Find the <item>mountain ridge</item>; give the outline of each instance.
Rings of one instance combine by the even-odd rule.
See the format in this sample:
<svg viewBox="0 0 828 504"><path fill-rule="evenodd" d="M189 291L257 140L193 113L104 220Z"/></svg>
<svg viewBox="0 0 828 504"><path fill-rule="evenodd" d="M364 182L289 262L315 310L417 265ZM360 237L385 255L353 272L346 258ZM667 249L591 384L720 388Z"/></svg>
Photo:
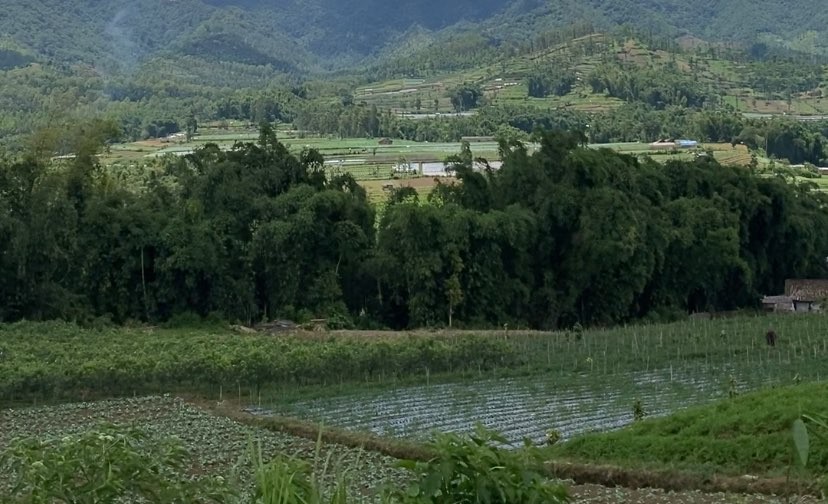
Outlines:
<svg viewBox="0 0 828 504"><path fill-rule="evenodd" d="M710 40L749 43L762 42L818 53L828 53L828 11L821 9L819 0L785 2L734 0L726 3L710 0L689 3L676 0L555 0L457 0L453 2L422 0L393 4L379 0L60 0L8 0L9 5L0 15L0 31L30 57L63 63L92 65L113 72L129 70L154 57L188 55L258 65L272 65L276 71L306 74L325 69L354 67L372 59L396 56L399 46L436 44L441 33L459 29L476 31L492 39L516 44L525 43L530 36L576 22L588 22L603 30L624 25L670 37L690 35Z"/></svg>

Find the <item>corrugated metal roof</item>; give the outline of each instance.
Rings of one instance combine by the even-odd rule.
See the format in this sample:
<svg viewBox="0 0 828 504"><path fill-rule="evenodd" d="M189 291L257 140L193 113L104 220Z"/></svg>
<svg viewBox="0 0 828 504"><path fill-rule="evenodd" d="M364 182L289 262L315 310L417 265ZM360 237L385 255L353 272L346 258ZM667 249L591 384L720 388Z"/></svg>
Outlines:
<svg viewBox="0 0 828 504"><path fill-rule="evenodd" d="M794 301L815 302L828 298L828 279L791 279L786 281L785 286L785 294L791 297Z"/></svg>

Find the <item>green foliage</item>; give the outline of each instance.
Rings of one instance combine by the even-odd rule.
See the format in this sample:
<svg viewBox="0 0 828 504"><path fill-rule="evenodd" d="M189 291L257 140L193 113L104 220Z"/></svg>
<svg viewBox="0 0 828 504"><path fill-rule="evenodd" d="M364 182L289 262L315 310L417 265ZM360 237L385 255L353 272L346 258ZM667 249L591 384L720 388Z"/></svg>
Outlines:
<svg viewBox="0 0 828 504"><path fill-rule="evenodd" d="M102 139L81 134L73 164L68 169L47 171L44 161L28 159L0 170L0 207L5 208L3 230L10 234L1 270L9 273L0 295L3 300L2 318L55 318L83 319L84 306L90 316L109 314L113 320L163 320L188 311L203 317L218 312L247 322L278 314L290 305L318 316L347 312L342 299L359 274L359 261L372 246L374 215L364 191L350 177L327 179L321 169L321 157L313 151L294 156L270 134L264 134L261 145L239 145L228 153L210 145L186 158L172 161L166 166L183 188L174 192L150 179L139 194L117 185L98 170L94 154ZM52 204L42 205L41 198L51 198Z"/></svg>
<svg viewBox="0 0 828 504"><path fill-rule="evenodd" d="M807 467L810 448L810 442L806 426L802 419L798 419L794 421L792 428L792 434L798 460L799 464L803 467Z"/></svg>
<svg viewBox="0 0 828 504"><path fill-rule="evenodd" d="M254 496L255 502L264 504L344 504L353 501L349 498L346 469L338 465L330 467L331 461L329 457L322 465L319 459L321 444L321 437L317 442L317 448L314 456L316 460L308 461L282 454L267 462L264 460L260 446L254 445L252 455L254 466L255 488ZM336 483L332 489L325 488L321 480L326 478L328 470L336 470Z"/></svg>
<svg viewBox="0 0 828 504"><path fill-rule="evenodd" d="M606 93L610 96L630 102L641 102L657 109L663 109L669 106L677 106L697 108L703 107L713 99L708 90L704 88L689 75L682 74L675 68L666 67L662 69L644 70L626 67L620 64L600 66L588 76L587 80L595 93Z"/></svg>
<svg viewBox="0 0 828 504"><path fill-rule="evenodd" d="M781 61L773 60L756 62L745 67L742 71L748 84L755 90L770 99L776 96L782 96L786 93L800 93L812 91L817 88L823 79L823 70L821 66L798 61Z"/></svg>
<svg viewBox="0 0 828 504"><path fill-rule="evenodd" d="M824 195L812 188L718 164L710 158L660 163L582 146L586 139L578 133L537 133L538 149L529 155L515 130L501 126L502 169L478 171L469 147L447 160L460 184L438 184L424 206L408 192L395 193L379 221L364 189L350 176L330 176L318 151L290 152L266 125L257 144L237 144L228 152L211 143L189 155L160 162L163 184L155 171L127 184L101 168L95 156L115 133L111 121L95 121L64 137L49 129L32 138L31 155L14 162L0 161L0 314L0 321L62 318L88 324L102 316L116 323L136 320L164 322L182 316L224 318L248 323L273 318L329 319L333 328L350 328L359 317L392 328L433 326L502 327L504 323L542 328L624 322L656 312L725 310L753 306L760 295L781 290L785 279L826 275L828 214ZM524 115L521 108L478 113L475 121L495 122L510 114L514 129L554 126L549 116ZM56 164L47 160L56 145L66 145L75 157ZM822 149L818 135L812 136L811 155Z"/></svg>
<svg viewBox="0 0 828 504"><path fill-rule="evenodd" d="M464 84L449 91L449 97L454 108L458 112L467 111L478 107L483 96L483 92L479 85L464 83Z"/></svg>
<svg viewBox="0 0 828 504"><path fill-rule="evenodd" d="M697 470L712 464L724 474L782 474L791 461L792 439L791 427L801 411L823 411L826 387L823 383L780 388L744 395L707 406L690 408L665 418L644 420L618 432L584 435L550 449L549 455L582 461L618 464L631 467L653 467ZM824 438L817 438L810 441L808 467L813 474L824 475L828 467L828 445Z"/></svg>
<svg viewBox="0 0 828 504"><path fill-rule="evenodd" d="M249 454L252 458L252 481L242 481L233 476L227 479L215 474L194 478L186 474L195 462L175 438L153 439L139 429L105 426L84 433L51 440L30 439L18 441L0 457L0 467L4 470L3 483L9 483L3 502L16 503L93 503L135 501L163 504L182 502L237 502L240 495L245 497L250 482L252 502L264 504L342 504L365 501L355 494L342 460L332 460L330 451L324 461L320 456L323 447L320 436L311 460L280 454L268 461L264 457L261 446L253 443ZM541 474L542 461L529 445L519 452L492 446L504 442L498 435L479 428L473 436L441 435L433 445L438 457L429 463L409 464L417 481L407 491L386 493L382 502L413 503L498 503L531 504L568 502L568 496L565 487L545 480Z"/></svg>
<svg viewBox="0 0 828 504"><path fill-rule="evenodd" d="M559 443L562 437L559 431L552 429L547 431L546 436L546 444L549 446L553 446Z"/></svg>
<svg viewBox="0 0 828 504"><path fill-rule="evenodd" d="M636 399L633 404L633 416L634 422L639 422L643 420L645 416L645 414L642 403L640 399Z"/></svg>
<svg viewBox="0 0 828 504"><path fill-rule="evenodd" d="M574 324L608 324L643 316L652 311L676 308L689 312L730 309L752 305L761 293L781 290L785 278L824 273L824 253L815 253L806 261L793 264L774 252L774 244L750 229L785 229L811 244L798 249L828 251L828 235L817 236L798 226L805 222L828 221L828 215L819 209L824 195L774 179L761 179L741 169L720 166L712 160L670 161L664 166L613 153L582 148L577 134L540 134L540 149L530 155L522 146L502 146L504 165L498 172L476 172L468 155L449 160L461 185L438 185L430 196L431 205L397 204L389 207L380 220L377 249L383 292L397 300L389 325L396 327L444 324L443 307L451 307L455 319L492 327L517 321L536 327L570 326ZM788 203L798 217L773 211L762 202L768 199Z"/></svg>
<svg viewBox="0 0 828 504"><path fill-rule="evenodd" d="M381 80L402 76L411 77L429 77L445 72L472 68L490 64L493 60L502 55L501 41L496 37L483 34L474 29L459 28L435 34L427 33L410 33L406 39L395 45L389 55L378 62L367 70L372 79Z"/></svg>
<svg viewBox="0 0 828 504"><path fill-rule="evenodd" d="M571 71L564 71L556 75L540 69L538 69L527 77L528 93L530 97L542 98L550 95L559 96L563 96L571 92L577 78L575 72Z"/></svg>
<svg viewBox="0 0 828 504"><path fill-rule="evenodd" d="M812 455L811 433L820 442L828 441L828 416L822 415L803 415L802 417L795 420L792 427L793 433L793 440L798 462L803 468L807 467ZM823 490L823 498L828 492L828 475L823 468L821 475L819 475Z"/></svg>
<svg viewBox="0 0 828 504"><path fill-rule="evenodd" d="M102 7L72 0L56 5L54 0L11 1L0 24L0 137L15 150L22 135L44 125L66 124L102 115L117 120L127 139L162 137L184 129L190 113L202 120L292 121L301 110L303 129L345 136L400 136L423 139L456 138L465 134L491 134L502 124L468 120L457 127L434 120L422 125L393 117L377 123L390 107L371 113L369 107L328 107L341 96L353 95L355 87L372 81L404 77L446 77L456 110L474 109L485 100L468 91L496 76L525 76L531 96L567 95L575 83L575 67L594 90L663 111L671 107L723 106L716 95L734 87L751 87L754 98L797 100L797 93L818 93L823 72L815 55L828 53L823 28L808 12L819 7L809 4L792 9L765 1L757 9L742 3L701 7L671 0L665 6L648 0L615 1L610 5L584 5L570 0L547 4L499 0L444 2L423 0L396 11L376 0L355 0L337 3L314 0L309 4L274 6L260 0L237 2L186 0L172 2L115 0ZM653 139L659 134L687 133L693 125L682 112L649 113L660 122L636 118L603 128L605 138ZM636 36L648 63L618 64L619 51L628 59L626 43ZM711 41L693 50L679 48L675 38L686 33ZM725 63L734 75L707 71L706 62ZM728 22L748 11L763 12L743 23ZM600 113L598 122L614 122L614 115ZM670 61L662 65L659 49L668 50ZM720 40L743 42L724 48L714 43ZM550 62L547 51L565 53ZM475 69L458 79L456 71ZM526 75L525 62L536 68Z"/></svg>
<svg viewBox="0 0 828 504"><path fill-rule="evenodd" d="M44 399L77 398L91 393L101 395L125 395L175 388L210 389L214 394L223 386L227 391L239 387L254 388L268 384L328 384L367 381L377 382L423 374L428 369L432 373L478 371L511 366L519 363L515 351L507 342L471 335L448 338L434 336L363 339L343 337L317 340L297 337L275 338L269 335L241 335L209 325L197 325L186 330L160 330L153 334L146 334L140 329L114 329L85 330L71 324L52 323L0 326L2 345L0 361L0 400L40 398Z"/></svg>
<svg viewBox="0 0 828 504"><path fill-rule="evenodd" d="M176 440L155 441L139 430L106 426L86 433L49 440L28 439L18 441L0 457L0 468L11 480L10 502L35 504L56 502L97 504L103 502L114 502L124 499L134 501L140 499L155 503L186 502L225 502L231 493L221 478L192 479L186 474L189 464L188 455Z"/></svg>
<svg viewBox="0 0 828 504"><path fill-rule="evenodd" d="M228 504L253 503L256 486L256 469L274 458L289 459L289 454L314 463L315 481L327 496L341 480L348 484L348 494L361 504L375 503L385 484L401 485L408 482L406 471L396 467L396 460L378 453L336 444L319 443L315 440L294 436L275 428L265 428L257 421L252 425L232 420L179 399L166 395L103 401L64 403L58 405L2 410L3 431L0 437L0 453L9 450L14 439L27 439L26 443L43 443L51 445L67 437L74 440L99 434L98 422L110 422L117 425L116 431L125 435L134 431L141 440L135 446L142 456L155 457L145 464L147 472L159 468L166 451L150 449L170 446L184 449L176 451L184 458L184 473L167 469L156 474L162 485L176 485L181 475L189 481L183 486L192 490L192 495L164 500L130 498L94 501L98 503L125 502L150 502L161 504L210 502L207 491L214 492L216 501ZM11 504L9 490L14 475L4 470L0 475L0 502ZM80 451L76 442L72 451L66 450L66 466L74 464L81 455L86 464L88 453ZM96 473L107 468L93 465L95 458L87 464ZM123 469L122 457L113 462ZM229 490L226 494L220 498L218 490ZM62 500L51 500L49 504L69 502ZM63 483L76 483L68 477ZM327 469L322 465L330 459ZM256 448L251 452L251 442Z"/></svg>
<svg viewBox="0 0 828 504"><path fill-rule="evenodd" d="M500 436L479 426L472 435L436 434L432 446L438 455L433 460L423 463L411 463L407 465L418 475L418 480L406 490L395 495L402 503L412 503L454 504L458 503L517 504L562 503L569 501L567 490L561 485L549 482L542 474L542 459L537 451L528 445L521 450L513 451L501 447L507 442Z"/></svg>
<svg viewBox="0 0 828 504"><path fill-rule="evenodd" d="M24 66L34 61L34 59L30 56L10 49L0 48L0 71L3 71Z"/></svg>

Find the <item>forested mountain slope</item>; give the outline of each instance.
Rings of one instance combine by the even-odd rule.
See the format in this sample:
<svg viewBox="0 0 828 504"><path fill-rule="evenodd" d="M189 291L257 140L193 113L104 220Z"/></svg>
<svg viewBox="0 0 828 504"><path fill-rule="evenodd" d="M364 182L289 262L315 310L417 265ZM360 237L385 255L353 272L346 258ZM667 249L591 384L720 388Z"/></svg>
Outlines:
<svg viewBox="0 0 828 504"><path fill-rule="evenodd" d="M94 64L99 70L128 70L152 56L179 57L183 55L260 65L273 65L275 70L305 73L316 68L353 65L370 55L395 53L391 49L411 43L434 43L428 34L458 26L469 27L487 34L494 45L503 42L521 43L538 32L586 20L602 30L627 24L637 29L669 36L687 34L709 39L752 43L758 40L810 52L828 52L828 13L819 0L777 2L770 0L703 0L692 2L673 0L457 0L449 2L434 0L410 0L402 2L368 0L7 0L0 15L0 48L45 61ZM19 58L3 58L19 65Z"/></svg>
<svg viewBox="0 0 828 504"><path fill-rule="evenodd" d="M496 19L500 22L511 20L519 21L516 25L525 25L534 27L566 24L576 20L589 20L601 27L626 24L641 30L677 35L688 34L712 40L732 40L750 42L765 34L772 38L794 40L813 31L814 44L824 50L828 45L826 37L826 25L828 18L823 2L816 0L792 1L755 0L699 0L695 1L675 0L516 0L511 5L504 18Z"/></svg>
<svg viewBox="0 0 828 504"><path fill-rule="evenodd" d="M221 60L259 64L307 63L309 57L296 40L284 35L265 19L240 9L225 9L208 6L199 0L91 0L39 0L31 2L24 0L11 0L0 16L0 33L5 34L7 40L49 62L91 64L101 71L133 71L139 63L157 55L171 56L192 55Z"/></svg>
<svg viewBox="0 0 828 504"><path fill-rule="evenodd" d="M329 62L353 62L364 56L378 51L415 25L430 30L442 29L463 19L480 20L488 17L506 4L508 0L494 0L442 2L427 0L400 5L373 0L352 2L281 0L273 1L227 0L91 0L10 0L0 15L0 33L5 34L5 42L49 60L62 63L80 62L130 69L137 63L155 55L193 55L254 64L274 63L278 66L312 65L317 56Z"/></svg>

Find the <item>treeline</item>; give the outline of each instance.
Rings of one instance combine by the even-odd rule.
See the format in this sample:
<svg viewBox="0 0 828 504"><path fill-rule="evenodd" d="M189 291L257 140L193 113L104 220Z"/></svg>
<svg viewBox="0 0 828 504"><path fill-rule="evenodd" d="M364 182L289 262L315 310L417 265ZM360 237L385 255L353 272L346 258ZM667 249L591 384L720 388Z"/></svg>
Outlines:
<svg viewBox="0 0 828 504"><path fill-rule="evenodd" d="M744 169L724 167L709 159L661 164L580 146L584 139L573 134L548 133L538 136L539 150L531 154L518 142L503 142L503 169L484 173L474 171L468 147L451 161L461 183L439 185L424 203L408 189L394 193L379 220L363 189L350 176L327 177L321 156L312 150L293 156L265 127L257 144L243 144L226 153L211 145L148 174L142 184L124 186L98 165L93 154L102 136L76 143L77 157L56 168L34 155L0 166L0 320L63 318L160 321L188 312L250 322L266 318L327 318L333 327L520 326L547 328L575 324L607 324L679 312L754 306L760 293L780 291L786 278L824 275L828 253L828 202L823 194L773 178L759 178Z"/></svg>
<svg viewBox="0 0 828 504"><path fill-rule="evenodd" d="M565 109L549 109L513 104L483 106L471 117L437 117L413 120L373 106L354 104L307 104L296 107L294 125L301 130L344 137L390 137L423 142L458 142L465 136L501 136L505 129L523 139L538 129L560 129L584 131L591 143L636 142L650 142L664 138L690 138L705 142L744 144L753 149L763 151L768 156L797 164L806 162L822 166L827 164L828 121L803 122L785 118L750 119L730 109L691 109L684 106L685 100L681 94L672 94L680 103L668 105L661 101L658 107L640 103L625 104L608 112L591 114Z"/></svg>
<svg viewBox="0 0 828 504"><path fill-rule="evenodd" d="M638 102L660 109L673 105L692 108L701 108L716 101L715 95L690 76L681 73L675 63L670 62L660 69L641 69L634 71L622 66L614 65L604 65L598 68L588 76L587 80L594 93L605 94L629 102Z"/></svg>
<svg viewBox="0 0 828 504"><path fill-rule="evenodd" d="M120 124L123 140L131 141L152 138L184 130L190 115L203 122L210 120L241 120L255 122L292 121L298 107L304 103L304 89L296 86L286 77L275 77L273 69L218 62L212 67L204 67L184 61L176 63L153 61L137 75L113 77L81 74L78 70L54 65L38 65L18 71L0 72L0 143L12 149L18 149L24 136L42 127L51 126L62 128L94 118L107 117ZM159 75L178 75L180 68L186 68L194 81L170 80Z"/></svg>
<svg viewBox="0 0 828 504"><path fill-rule="evenodd" d="M504 149L504 169L492 173L473 172L468 152L454 160L460 184L439 186L429 198L431 205L416 204L413 193L387 209L380 228L378 246L381 263L388 263L384 296L397 300L392 313L398 325L426 325L445 320L450 313L459 320L492 325L506 320L543 327L575 324L607 324L655 314L753 306L760 292L778 292L786 277L824 274L828 235L821 227L828 224L824 195L774 179L759 179L743 169L723 167L708 159L686 162L671 161L665 166L609 152L579 148L580 139L572 135L544 134L539 151L530 155L520 144ZM797 250L795 261L789 250Z"/></svg>
<svg viewBox="0 0 828 504"><path fill-rule="evenodd" d="M577 76L575 72L569 69L558 72L551 72L546 69L538 68L527 76L528 96L532 97L541 98L552 95L557 96L564 96L572 91L572 89L577 81Z"/></svg>

